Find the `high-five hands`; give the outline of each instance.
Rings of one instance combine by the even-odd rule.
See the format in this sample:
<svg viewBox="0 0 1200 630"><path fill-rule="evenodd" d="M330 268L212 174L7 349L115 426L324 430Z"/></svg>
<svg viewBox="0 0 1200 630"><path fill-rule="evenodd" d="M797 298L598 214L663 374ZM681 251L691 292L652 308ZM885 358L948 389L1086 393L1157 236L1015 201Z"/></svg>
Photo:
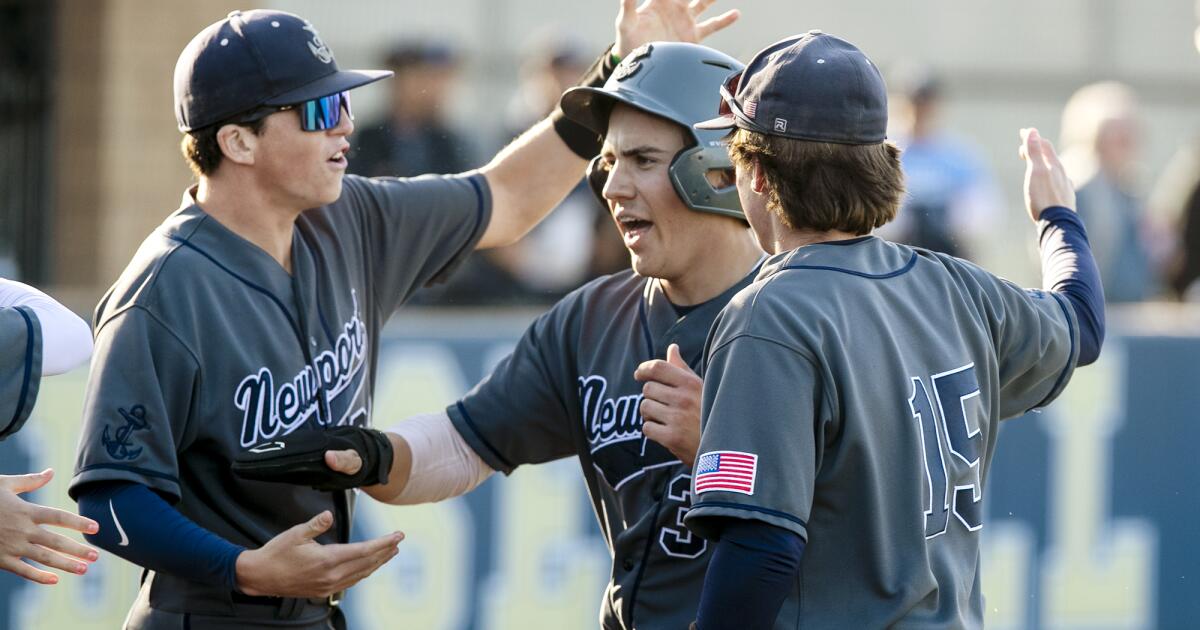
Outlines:
<svg viewBox="0 0 1200 630"><path fill-rule="evenodd" d="M40 489L52 479L53 471L48 469L39 473L20 475L0 475L0 568L36 583L49 585L56 584L59 578L53 573L36 568L26 561L31 560L41 565L80 575L86 572L88 564L98 558L98 552L89 546L48 530L42 526L52 526L90 534L98 532L98 524L93 520L62 510L28 503L16 495Z"/></svg>
<svg viewBox="0 0 1200 630"><path fill-rule="evenodd" d="M617 37L613 52L620 57L625 57L637 47L652 41L671 41L699 43L710 35L734 23L740 16L739 10L732 9L714 17L705 19L699 18L716 0L646 0L639 5L638 0L621 0L621 7L616 20Z"/></svg>
<svg viewBox="0 0 1200 630"><path fill-rule="evenodd" d="M1020 129L1022 143L1019 148L1019 155L1026 163L1024 186L1024 198L1026 207L1032 220L1038 221L1042 212L1049 207L1060 206L1075 210L1075 190L1062 165L1050 141L1041 137L1036 128Z"/></svg>

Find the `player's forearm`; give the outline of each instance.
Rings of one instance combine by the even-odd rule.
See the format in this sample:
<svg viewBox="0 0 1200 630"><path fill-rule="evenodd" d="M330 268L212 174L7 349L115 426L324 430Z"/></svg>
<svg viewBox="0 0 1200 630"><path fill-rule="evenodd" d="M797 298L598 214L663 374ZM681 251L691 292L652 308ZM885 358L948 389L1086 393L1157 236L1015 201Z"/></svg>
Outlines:
<svg viewBox="0 0 1200 630"><path fill-rule="evenodd" d="M202 583L226 587L232 590L237 589L236 568L237 557L246 549L227 541L193 522L144 485L130 482L108 482L89 487L79 498L79 509L81 514L98 522L101 526L96 534L85 535L88 541L141 567Z"/></svg>
<svg viewBox="0 0 1200 630"><path fill-rule="evenodd" d="M38 316L42 337L42 375L47 376L64 373L82 364L90 358L92 350L92 335L88 324L53 298L34 287L6 279L0 279L0 307L26 306Z"/></svg>
<svg viewBox="0 0 1200 630"><path fill-rule="evenodd" d="M487 179L493 200L491 220L477 247L481 249L508 245L517 241L547 215L575 186L582 175L586 162L569 149L555 131L550 121L546 119L538 123L503 150L481 171Z"/></svg>
<svg viewBox="0 0 1200 630"><path fill-rule="evenodd" d="M512 244L542 220L577 184L589 159L600 152L601 144L598 134L566 117L558 107L548 118L536 124L503 150L481 171L487 179L493 198L491 222L476 248L482 249ZM612 75L617 63L610 47L602 53L578 82L578 86L599 87Z"/></svg>
<svg viewBox="0 0 1200 630"><path fill-rule="evenodd" d="M1039 246L1042 262L1043 288L1060 293L1067 298L1076 314L1080 330L1079 365L1087 365L1098 359L1105 333L1104 297L1099 271L1088 242L1084 226L1076 213L1066 208L1054 207L1043 211L1039 220L1040 232Z"/></svg>
<svg viewBox="0 0 1200 630"><path fill-rule="evenodd" d="M475 488L494 472L466 442L455 428L445 411L411 417L399 423L386 433L393 445L395 459L387 484L363 489L377 500L398 505L408 505L435 502L461 495Z"/></svg>
<svg viewBox="0 0 1200 630"><path fill-rule="evenodd" d="M695 626L700 630L718 630L728 628L748 629L773 628L783 602L793 588L805 545L803 539L796 533L758 521L726 519L707 570Z"/></svg>

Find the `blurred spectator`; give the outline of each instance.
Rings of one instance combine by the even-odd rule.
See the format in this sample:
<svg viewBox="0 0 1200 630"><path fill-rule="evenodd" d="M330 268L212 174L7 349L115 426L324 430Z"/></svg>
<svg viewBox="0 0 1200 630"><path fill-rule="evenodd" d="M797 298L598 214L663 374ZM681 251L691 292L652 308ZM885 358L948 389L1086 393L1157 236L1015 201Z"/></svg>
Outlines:
<svg viewBox="0 0 1200 630"><path fill-rule="evenodd" d="M1164 267L1166 285L1173 297L1183 301L1200 303L1200 139L1194 139L1180 148L1167 164L1155 187L1148 204L1153 215L1166 226L1166 235L1159 235L1158 240L1169 244ZM1194 32L1194 45L1200 52L1200 0L1194 3L1197 26Z"/></svg>
<svg viewBox="0 0 1200 630"><path fill-rule="evenodd" d="M591 278L627 268L628 256L606 210L582 181L543 222L515 245L475 253L446 285L423 292L418 301L425 304L464 306L510 304L552 303ZM573 39L560 36L541 38L530 50L521 66L518 86L506 110L506 137L514 137L554 110L562 92L576 84L595 56L584 50Z"/></svg>
<svg viewBox="0 0 1200 630"><path fill-rule="evenodd" d="M521 248L512 261L516 275L533 291L557 299L594 276L628 267L627 254L609 219L607 208L601 204L582 181L550 215L521 242ZM577 39L559 34L548 34L539 38L526 54L521 67L518 88L510 100L506 116L509 135L513 136L548 114L555 108L562 93L575 85L596 56L581 47ZM615 268L593 269L594 249L606 246L620 251Z"/></svg>
<svg viewBox="0 0 1200 630"><path fill-rule="evenodd" d="M389 107L382 119L362 124L351 139L352 150L348 169L353 173L369 176L412 176L430 173L458 173L476 166L469 143L446 123L447 104L458 75L458 55L447 45L430 40L401 43L386 56L384 65L395 72L395 77L389 84L392 91Z"/></svg>
<svg viewBox="0 0 1200 630"><path fill-rule="evenodd" d="M1108 81L1085 86L1074 93L1064 108L1062 116L1062 161L1077 189L1077 208L1086 225L1093 252L1099 266L1107 303L1142 301L1157 294L1158 284L1151 254L1149 228L1143 209L1143 203L1135 189L1136 170L1139 164L1140 136L1136 98L1131 89L1120 83Z"/></svg>
<svg viewBox="0 0 1200 630"><path fill-rule="evenodd" d="M894 112L892 118L896 127L891 134L903 151L901 158L908 194L897 219L880 233L893 240L965 258L977 257L980 241L992 232L1000 205L999 193L980 156L974 148L941 128L942 84L928 69L907 68L892 77Z"/></svg>
<svg viewBox="0 0 1200 630"><path fill-rule="evenodd" d="M1158 218L1166 225L1165 234L1157 236L1156 242L1168 243L1169 249L1164 256L1165 283L1172 297L1183 301L1200 302L1200 219L1200 140L1194 140L1179 150L1170 160L1155 187L1148 204L1154 216Z"/></svg>

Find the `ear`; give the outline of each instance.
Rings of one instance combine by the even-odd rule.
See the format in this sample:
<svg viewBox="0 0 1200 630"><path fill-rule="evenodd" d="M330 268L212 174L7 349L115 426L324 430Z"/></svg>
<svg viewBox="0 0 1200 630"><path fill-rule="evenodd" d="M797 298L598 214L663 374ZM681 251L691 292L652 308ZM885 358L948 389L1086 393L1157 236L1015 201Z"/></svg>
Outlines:
<svg viewBox="0 0 1200 630"><path fill-rule="evenodd" d="M235 163L246 165L253 165L255 161L255 154L259 138L246 127L234 124L226 124L218 130L216 138L224 157Z"/></svg>
<svg viewBox="0 0 1200 630"><path fill-rule="evenodd" d="M765 194L767 189L767 181L765 173L757 159L754 159L751 175L752 190L757 194Z"/></svg>

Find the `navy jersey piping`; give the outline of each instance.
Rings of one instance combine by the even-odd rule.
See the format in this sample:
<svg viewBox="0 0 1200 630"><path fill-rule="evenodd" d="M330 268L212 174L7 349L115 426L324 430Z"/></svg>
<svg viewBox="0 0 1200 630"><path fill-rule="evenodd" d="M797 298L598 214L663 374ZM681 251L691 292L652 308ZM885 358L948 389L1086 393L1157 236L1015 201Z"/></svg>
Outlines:
<svg viewBox="0 0 1200 630"><path fill-rule="evenodd" d="M703 507L717 507L730 508L767 514L788 520L797 523L807 530L808 526L805 520L785 512L751 505L746 505L730 502L721 502L717 501L693 503L692 510Z"/></svg>
<svg viewBox="0 0 1200 630"><path fill-rule="evenodd" d="M276 304L288 321L301 345L305 347L305 339L298 324L288 311L286 307L278 297L268 290L246 279L219 261L214 257L188 240L174 235L169 235L168 238L198 253L209 260L215 265L250 288L263 294Z"/></svg>
<svg viewBox="0 0 1200 630"><path fill-rule="evenodd" d="M654 360L654 346L646 313L645 302L646 302L645 291L643 291L643 295L639 301L638 308L638 313L640 325L643 333L643 337L647 350L647 360Z"/></svg>
<svg viewBox="0 0 1200 630"><path fill-rule="evenodd" d="M492 455L503 465L510 471L514 470L516 467L501 454L499 450L486 439L467 411L462 401L457 401L456 406L465 421L482 445L489 450Z"/></svg>
<svg viewBox="0 0 1200 630"><path fill-rule="evenodd" d="M335 339L324 315L320 299L320 290L314 290L314 299L319 321L329 343L331 348L336 347ZM303 230L296 230L300 238L313 252L318 250L310 243ZM297 297L297 302L302 302L301 295L297 281L294 275L292 281L293 290ZM313 259L314 275L317 269L317 262Z"/></svg>
<svg viewBox="0 0 1200 630"><path fill-rule="evenodd" d="M821 270L838 272L873 280L880 280L893 278L904 274L911 270L915 265L919 255L914 251L909 260L903 267L894 271L884 274L872 274L836 267L816 265L784 265L780 270ZM853 244L848 242L840 244Z"/></svg>
<svg viewBox="0 0 1200 630"><path fill-rule="evenodd" d="M132 472L149 477L163 479L178 484L179 480L176 476L139 467L120 464L104 463L99 463L86 466L80 469L76 474L81 474L92 470L103 469L111 469Z"/></svg>
<svg viewBox="0 0 1200 630"><path fill-rule="evenodd" d="M873 238L870 234L849 239L830 241L824 241L820 243L814 243L820 245L843 246L854 245Z"/></svg>
<svg viewBox="0 0 1200 630"><path fill-rule="evenodd" d="M23 411L25 407L32 375L32 360L33 346L35 334L33 322L23 307L14 309L21 315L26 324L26 344L22 385L19 399L12 419L2 433L8 433L15 427L19 426Z"/></svg>
<svg viewBox="0 0 1200 630"><path fill-rule="evenodd" d="M651 520L651 528L646 538L646 542L643 550L641 562L638 568L638 573L632 586L629 598L628 621L630 628L636 628L635 619L635 611L637 603L637 596L648 564L655 539L654 533L659 531L658 519L667 493L665 487L662 494L655 504L655 508ZM669 486L673 476L667 475L665 485Z"/></svg>
<svg viewBox="0 0 1200 630"><path fill-rule="evenodd" d="M1060 392L1060 389L1069 372L1076 353L1075 334L1075 328L1072 322L1071 313L1067 311L1071 307L1063 302L1063 298L1054 292L1048 292L1056 301L1060 308L1063 312L1067 322L1069 336L1071 341L1070 350L1066 364L1057 379L1054 386L1044 399L1033 408L1040 408L1048 404L1055 395Z"/></svg>

